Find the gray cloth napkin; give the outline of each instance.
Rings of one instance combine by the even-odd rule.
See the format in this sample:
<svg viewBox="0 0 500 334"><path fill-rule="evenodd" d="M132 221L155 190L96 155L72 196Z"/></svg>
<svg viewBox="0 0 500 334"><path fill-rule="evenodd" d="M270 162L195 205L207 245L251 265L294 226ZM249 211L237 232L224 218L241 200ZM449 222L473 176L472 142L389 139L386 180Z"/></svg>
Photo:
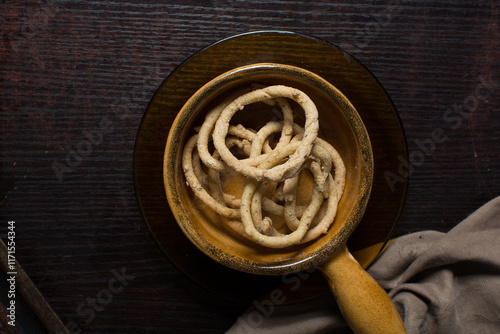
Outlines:
<svg viewBox="0 0 500 334"><path fill-rule="evenodd" d="M396 238L368 270L374 279L386 290L398 309L409 334L443 333L457 334L464 333L500 333L500 196L484 205L447 233L432 231L424 231L403 236ZM343 319L333 298L329 295L302 303L274 306L272 314L258 314L259 310L253 306L244 313L229 330L226 334L237 334L254 333L260 334L331 333L352 333Z"/></svg>

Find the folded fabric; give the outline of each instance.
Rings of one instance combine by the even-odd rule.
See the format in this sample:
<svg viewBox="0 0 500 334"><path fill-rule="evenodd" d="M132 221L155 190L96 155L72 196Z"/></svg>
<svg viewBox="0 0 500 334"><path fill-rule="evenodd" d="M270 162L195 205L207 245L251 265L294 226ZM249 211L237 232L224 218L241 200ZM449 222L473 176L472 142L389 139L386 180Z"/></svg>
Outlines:
<svg viewBox="0 0 500 334"><path fill-rule="evenodd" d="M409 334L443 333L457 334L482 333L500 333L500 196L483 206L447 233L428 231L414 233L396 238L368 270L370 274L388 293L400 313ZM255 333L259 334L332 333L352 333L342 317L332 296L326 295L310 301L294 304L275 306L272 314L260 317L258 322L252 321L250 317L259 311L253 306L246 311L226 333L231 334Z"/></svg>

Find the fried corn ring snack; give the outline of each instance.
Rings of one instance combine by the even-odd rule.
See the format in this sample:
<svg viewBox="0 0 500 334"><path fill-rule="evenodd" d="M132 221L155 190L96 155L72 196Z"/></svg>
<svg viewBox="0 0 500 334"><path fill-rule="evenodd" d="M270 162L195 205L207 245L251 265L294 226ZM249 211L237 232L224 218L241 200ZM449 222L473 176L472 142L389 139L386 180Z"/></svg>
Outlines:
<svg viewBox="0 0 500 334"><path fill-rule="evenodd" d="M256 90L245 94L237 98L223 109L217 120L212 134L214 145L224 162L243 175L257 180L266 179L276 181L281 181L297 173L309 155L319 130L318 112L312 100L304 93L297 89L285 86L277 85ZM297 149L284 164L277 165L269 169L253 166L247 162L241 161L234 156L225 144L225 137L228 135L229 123L232 117L238 110L242 110L246 105L267 100L271 100L275 98L288 98L293 100L301 106L305 113L305 126L304 137Z"/></svg>
<svg viewBox="0 0 500 334"><path fill-rule="evenodd" d="M197 143L199 135L197 134L189 139L184 147L182 159L182 165L187 184L191 187L196 197L198 198L208 206L218 213L219 215L230 218L240 218L239 210L231 208L226 205L219 202L206 190L196 173L194 167L193 158L199 155L193 155L193 151Z"/></svg>
<svg viewBox="0 0 500 334"><path fill-rule="evenodd" d="M314 177L314 187L310 202L299 220L295 217L295 206L291 207L292 211L288 210L285 204L285 220L287 224L292 223L291 233L277 237L275 233L269 235L257 228L261 223L260 210L253 207L259 207L261 196L258 191L259 184L259 180L252 180L247 183L243 192L242 197L240 210L241 220L244 226L245 233L254 241L262 245L273 248L281 248L308 241L313 239L326 231L332 222L336 211L337 193L334 189L335 185L330 178L329 169L325 175L324 169L331 165L331 156L318 144L314 144L311 155L319 158L322 162L322 166L315 166L315 161L311 162L310 169ZM329 205L330 214L327 216L333 218L329 220L323 218L320 223L311 230L311 233L308 231L326 196L329 196L333 190L333 195L329 202L335 206ZM285 150L280 151L275 160L266 160L260 167L267 168L271 167L274 161L278 161L283 157L288 155L296 149L300 142L296 142L288 144ZM294 202L296 197L293 194L290 196L285 195L285 201L288 196L289 201ZM287 182L294 182L294 179L289 179L285 181L285 189ZM326 185L330 191L325 191Z"/></svg>
<svg viewBox="0 0 500 334"><path fill-rule="evenodd" d="M208 145L216 124L220 117L222 112L228 105L231 102L227 99L210 111L207 115L199 131L199 138L197 143L197 147L200 157L205 165L220 172L224 170L224 164L220 161L213 158L209 152ZM283 126L282 135L278 146L282 145L290 140L293 130L293 114L290 106L287 100L282 98L277 99L281 107L284 117L285 126ZM252 131L245 128L242 125L232 126L227 125L226 134L234 135L251 141L255 138L255 132ZM259 163L258 159L262 160L266 156L258 156L252 161L247 160L241 163L246 164L254 165ZM274 105L274 100L269 100L268 96L262 96L261 102ZM268 152L272 149L266 141L264 148L264 152Z"/></svg>
<svg viewBox="0 0 500 334"><path fill-rule="evenodd" d="M196 197L215 212L227 219L227 225L244 237L266 247L281 248L312 241L327 231L335 218L338 202L342 195L345 184L345 168L339 153L325 140L318 138L319 125L317 108L306 94L294 88L277 85L268 87L258 86L252 91L229 97L209 112L197 133L188 140L183 150L182 165L186 180ZM229 124L235 113L256 102L263 102L271 106L279 106L283 115L283 121L269 121L259 129L249 129L240 124L236 125ZM241 197L226 193L220 177L230 178L234 175L243 176ZM293 100L303 109L305 117L304 128L295 123L292 108L287 100ZM304 200L299 184L303 178L310 180L312 184L308 199ZM271 137L280 136L272 145ZM235 147L239 150L237 157L232 151Z"/></svg>

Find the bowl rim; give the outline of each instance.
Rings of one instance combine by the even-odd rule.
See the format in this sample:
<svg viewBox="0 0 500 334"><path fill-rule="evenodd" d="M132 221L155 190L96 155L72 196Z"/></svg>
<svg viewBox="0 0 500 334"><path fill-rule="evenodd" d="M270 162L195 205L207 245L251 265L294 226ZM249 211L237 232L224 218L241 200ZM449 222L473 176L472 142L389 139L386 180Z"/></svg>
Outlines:
<svg viewBox="0 0 500 334"><path fill-rule="evenodd" d="M355 108L343 93L332 84L317 74L300 67L286 64L268 63L256 63L237 67L218 75L203 85L189 98L177 114L172 124L166 141L163 162L163 179L166 196L174 218L184 234L200 251L221 264L236 270L254 274L279 275L295 272L312 268L327 260L340 246L344 245L361 220L367 205L373 183L373 154L369 135L360 116ZM176 184L175 173L175 164L180 163L176 159L180 139L184 129L194 111L203 106L212 95L237 80L241 74L255 75L270 74L290 75L296 79L298 73L302 75L301 80L314 86L329 94L345 115L348 122L356 135L360 148L361 158L359 195L345 224L323 247L312 253L270 264L247 260L227 252L213 244L198 231L182 210L176 210L172 207L182 207Z"/></svg>

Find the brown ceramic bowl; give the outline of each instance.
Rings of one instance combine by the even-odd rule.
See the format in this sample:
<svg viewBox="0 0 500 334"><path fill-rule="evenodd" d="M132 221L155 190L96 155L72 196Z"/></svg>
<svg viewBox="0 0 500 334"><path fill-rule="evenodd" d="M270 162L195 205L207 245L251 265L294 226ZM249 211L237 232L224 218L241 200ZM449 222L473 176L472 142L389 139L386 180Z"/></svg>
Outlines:
<svg viewBox="0 0 500 334"><path fill-rule="evenodd" d="M369 198L373 180L373 157L369 136L361 119L354 107L338 89L318 75L298 67L272 63L260 63L236 68L218 76L201 87L186 103L179 112L171 127L165 148L163 172L167 200L180 228L192 243L212 259L233 269L255 274L278 275L319 267L326 276L343 314L356 333L374 333L405 332L397 312L387 295L351 256L346 247L346 241L361 220ZM194 128L202 124L208 111L230 95L243 90L255 83L269 85L287 85L305 92L313 101L318 109L320 129L319 136L334 146L342 157L346 168L346 186L335 218L327 233L309 243L277 249L260 246L232 232L225 225L225 221L196 198L186 183L181 164L182 151L188 138L194 134ZM281 112L261 112L262 108L256 108L244 113L236 113L236 122L255 129L272 120L277 120ZM302 124L304 119L303 111L293 103L295 122Z"/></svg>
<svg viewBox="0 0 500 334"><path fill-rule="evenodd" d="M234 69L215 78L199 89L187 102L178 114L172 125L166 145L164 161L164 178L167 198L177 222L186 235L201 251L222 264L241 271L264 274L282 274L294 272L313 267L324 261L344 243L356 227L362 216L369 197L373 176L373 160L369 137L360 117L353 106L340 91L316 74L297 67L277 64L255 64ZM194 132L193 128L202 123L207 112L213 105L232 92L247 87L252 83L273 84L282 84L297 88L309 95L316 105L319 113L320 132L319 136L331 143L339 152L343 159L347 170L345 191L340 202L335 220L328 233L314 242L280 250L257 246L253 243L229 232L217 215L211 214L194 197L185 180L181 165L181 154L185 142ZM255 115L252 111L242 115L251 115L251 119L243 119L242 123L251 127L268 120L277 115ZM302 111L297 109L296 118L300 118Z"/></svg>

